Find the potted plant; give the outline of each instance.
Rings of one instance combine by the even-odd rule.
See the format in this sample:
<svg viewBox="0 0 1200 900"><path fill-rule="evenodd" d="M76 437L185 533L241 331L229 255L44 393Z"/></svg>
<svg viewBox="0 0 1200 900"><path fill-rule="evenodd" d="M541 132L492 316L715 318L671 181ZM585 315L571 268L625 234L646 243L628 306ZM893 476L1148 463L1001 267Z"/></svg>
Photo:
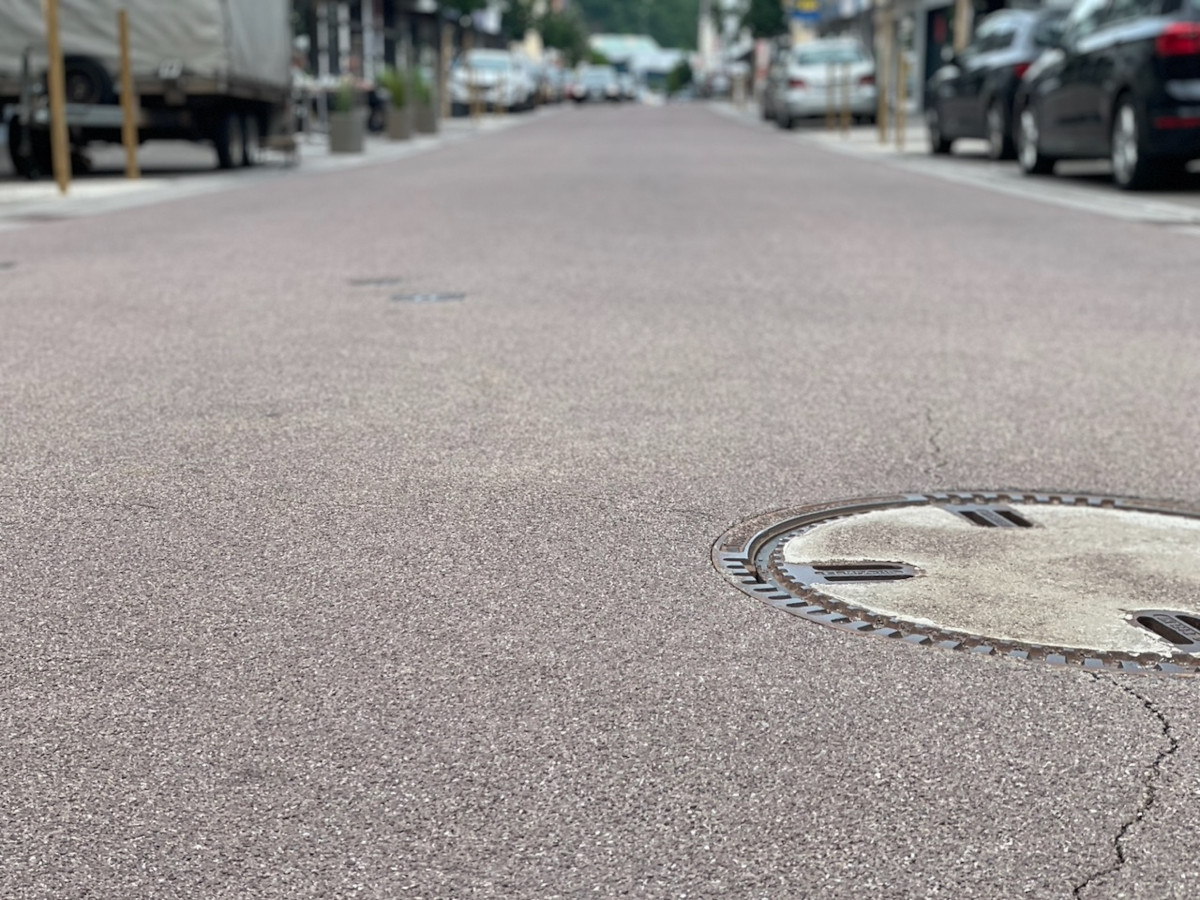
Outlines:
<svg viewBox="0 0 1200 900"><path fill-rule="evenodd" d="M426 134L436 134L438 130L438 117L436 113L430 80L423 69L418 69L414 71L413 89L415 104L415 125L417 133Z"/></svg>
<svg viewBox="0 0 1200 900"><path fill-rule="evenodd" d="M331 153L362 153L364 146L364 124L362 112L358 107L354 84L348 80L341 83L332 96L333 106L329 116L329 144Z"/></svg>
<svg viewBox="0 0 1200 900"><path fill-rule="evenodd" d="M393 68L386 68L379 79L380 85L388 95L389 103L386 120L386 128L389 139L394 141L405 140L411 137L412 130L411 113L409 107L409 92L407 80L403 74Z"/></svg>

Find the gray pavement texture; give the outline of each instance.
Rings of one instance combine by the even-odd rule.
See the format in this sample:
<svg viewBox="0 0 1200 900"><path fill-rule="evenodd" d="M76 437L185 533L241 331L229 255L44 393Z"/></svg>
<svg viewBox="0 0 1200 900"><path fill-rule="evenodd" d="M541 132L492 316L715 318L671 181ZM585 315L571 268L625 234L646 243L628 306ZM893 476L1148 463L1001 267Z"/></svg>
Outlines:
<svg viewBox="0 0 1200 900"><path fill-rule="evenodd" d="M935 488L1055 488L1200 501L1196 399L1200 318L1195 237L936 180L747 128L696 106L575 110L392 164L285 180L0 235L0 499L0 895L7 897L1200 897L1195 683L1089 674L866 640L799 622L742 596L712 570L710 544L733 523L774 507ZM460 303L397 304L392 293L463 290ZM401 287L350 285L350 280L398 276Z"/></svg>

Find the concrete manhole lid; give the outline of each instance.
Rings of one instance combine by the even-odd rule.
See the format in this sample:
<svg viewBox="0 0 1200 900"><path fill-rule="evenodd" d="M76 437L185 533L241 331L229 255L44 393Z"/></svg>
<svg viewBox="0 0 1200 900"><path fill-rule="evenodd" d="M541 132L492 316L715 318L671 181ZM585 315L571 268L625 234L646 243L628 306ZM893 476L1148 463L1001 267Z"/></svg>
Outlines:
<svg viewBox="0 0 1200 900"><path fill-rule="evenodd" d="M715 566L739 589L789 613L835 628L919 644L1099 669L1186 674L1200 674L1200 511L1168 503L1099 495L1005 492L952 492L853 500L768 514L732 528L714 545Z"/></svg>

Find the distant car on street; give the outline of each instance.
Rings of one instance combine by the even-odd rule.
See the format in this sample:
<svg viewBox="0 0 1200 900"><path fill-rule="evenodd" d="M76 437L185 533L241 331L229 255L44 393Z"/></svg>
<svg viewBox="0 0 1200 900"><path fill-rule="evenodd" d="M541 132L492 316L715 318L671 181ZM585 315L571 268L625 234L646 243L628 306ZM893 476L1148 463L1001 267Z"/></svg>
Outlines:
<svg viewBox="0 0 1200 900"><path fill-rule="evenodd" d="M1200 157L1200 0L1078 0L1065 20L1061 33L1053 36L1052 47L1035 62L1026 75L1016 100L1018 161L1024 173L1032 175L1051 173L1060 158L1110 158L1115 183L1123 189L1139 189L1154 185L1170 175L1183 172L1189 161Z"/></svg>
<svg viewBox="0 0 1200 900"><path fill-rule="evenodd" d="M580 68L577 79L573 87L572 96L576 103L599 101L619 102L621 98L621 91L615 69L608 65L591 65Z"/></svg>
<svg viewBox="0 0 1200 900"><path fill-rule="evenodd" d="M947 64L937 70L928 83L926 117L932 153L947 154L956 138L983 138L988 141L989 155L994 160L1015 158L1013 135L1013 103L1021 79L1034 61L1050 46L1058 25L1066 14L1066 8L1035 10L1002 9L982 19L969 45L959 54L949 54Z"/></svg>
<svg viewBox="0 0 1200 900"><path fill-rule="evenodd" d="M809 42L793 47L785 57L786 82L778 85L774 99L775 120L781 128L790 129L797 119L825 115L831 103L836 110L842 108L847 94L850 113L858 120L873 121L877 111L877 100L874 62L861 43L854 39L830 38Z"/></svg>
<svg viewBox="0 0 1200 900"><path fill-rule="evenodd" d="M637 99L637 81L634 75L630 73L621 73L617 75L620 92L620 100L631 101Z"/></svg>
<svg viewBox="0 0 1200 900"><path fill-rule="evenodd" d="M549 104L561 102L565 98L567 84L564 70L554 65L546 65L541 71L538 85L540 102Z"/></svg>
<svg viewBox="0 0 1200 900"><path fill-rule="evenodd" d="M461 55L453 64L450 75L449 85L452 113L456 115L466 115L474 98L488 110L502 109L512 111L532 108L535 101L535 85L525 62L508 51L492 49L472 49Z"/></svg>

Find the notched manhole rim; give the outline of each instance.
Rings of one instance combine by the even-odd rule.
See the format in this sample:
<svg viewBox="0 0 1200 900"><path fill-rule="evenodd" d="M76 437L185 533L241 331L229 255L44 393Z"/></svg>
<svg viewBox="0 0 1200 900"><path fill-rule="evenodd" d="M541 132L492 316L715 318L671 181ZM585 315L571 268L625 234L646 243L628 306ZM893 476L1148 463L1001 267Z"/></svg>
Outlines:
<svg viewBox="0 0 1200 900"><path fill-rule="evenodd" d="M1129 673L1186 676L1200 675L1200 658L1183 654L1171 655L1094 650L1001 639L915 623L878 613L837 598L796 580L783 561L783 547L794 537L820 524L869 512L910 507L936 506L954 512L982 507L1002 508L1007 504L1052 505L1151 513L1200 520L1200 510L1177 502L1068 491L999 491L949 491L851 499L767 512L733 525L712 546L712 562L720 574L740 591L786 613L849 633L887 638L905 643L1063 666L1079 666L1086 670L1115 670ZM905 565L901 560L878 560L868 565ZM1158 610L1132 610L1131 615L1144 615Z"/></svg>

